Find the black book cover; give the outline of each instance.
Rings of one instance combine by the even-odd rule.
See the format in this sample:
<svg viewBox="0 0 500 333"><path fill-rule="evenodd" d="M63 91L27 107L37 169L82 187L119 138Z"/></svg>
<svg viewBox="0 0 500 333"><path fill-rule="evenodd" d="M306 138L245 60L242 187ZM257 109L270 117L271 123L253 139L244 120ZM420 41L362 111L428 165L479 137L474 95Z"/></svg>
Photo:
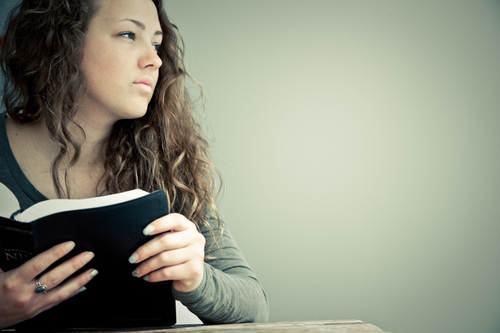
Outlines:
<svg viewBox="0 0 500 333"><path fill-rule="evenodd" d="M144 236L142 230L154 220L168 214L168 205L165 191L157 191L136 199L108 206L56 213L36 220L30 223L22 223L0 217L0 245L1 253L0 266L4 271L17 267L31 257L65 241L73 240L76 244L75 248L55 265L83 251L93 251L95 256L81 271L91 268L97 269L100 273L86 285L87 290L32 318L15 326L16 330L42 330L91 328L150 327L161 327L174 325L176 320L175 303L171 291L171 282L148 283L142 279L133 277L131 273L136 267L128 262L129 256L140 246L150 240L152 236Z"/></svg>

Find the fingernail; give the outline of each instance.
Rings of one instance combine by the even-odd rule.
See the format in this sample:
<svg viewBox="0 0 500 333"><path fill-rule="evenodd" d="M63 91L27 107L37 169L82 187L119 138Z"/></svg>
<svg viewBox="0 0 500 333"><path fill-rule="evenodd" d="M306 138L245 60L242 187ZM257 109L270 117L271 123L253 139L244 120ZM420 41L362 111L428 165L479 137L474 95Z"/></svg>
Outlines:
<svg viewBox="0 0 500 333"><path fill-rule="evenodd" d="M135 253L131 255L128 260L129 262L129 263L133 264L137 261L137 257L138 257Z"/></svg>
<svg viewBox="0 0 500 333"><path fill-rule="evenodd" d="M139 275L139 270L137 269L133 271L132 274L135 278L136 277Z"/></svg>
<svg viewBox="0 0 500 333"><path fill-rule="evenodd" d="M146 281L148 281L148 276L146 275L142 277L144 278L143 279Z"/></svg>
<svg viewBox="0 0 500 333"><path fill-rule="evenodd" d="M68 251L68 252L74 248L75 246L75 242L71 241L67 242L63 245L64 250Z"/></svg>
<svg viewBox="0 0 500 333"><path fill-rule="evenodd" d="M88 262L89 261L95 256L93 252L88 252L86 255L85 253L84 260Z"/></svg>
<svg viewBox="0 0 500 333"><path fill-rule="evenodd" d="M143 234L147 236L151 234L155 229L155 227L151 225L147 226L143 231Z"/></svg>
<svg viewBox="0 0 500 333"><path fill-rule="evenodd" d="M98 274L98 271L94 269L94 270L91 271L89 275L93 278L94 277Z"/></svg>
<svg viewBox="0 0 500 333"><path fill-rule="evenodd" d="M79 293L80 293L86 290L86 287L82 286L84 287L82 287L79 289Z"/></svg>

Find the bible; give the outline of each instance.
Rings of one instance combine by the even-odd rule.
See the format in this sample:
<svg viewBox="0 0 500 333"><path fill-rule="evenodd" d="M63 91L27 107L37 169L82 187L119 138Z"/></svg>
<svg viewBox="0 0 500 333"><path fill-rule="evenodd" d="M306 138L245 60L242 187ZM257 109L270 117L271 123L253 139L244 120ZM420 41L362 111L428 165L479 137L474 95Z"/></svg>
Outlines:
<svg viewBox="0 0 500 333"><path fill-rule="evenodd" d="M57 199L40 202L19 213L14 206L11 216L5 213L5 206L0 211L4 216L0 218L0 268L4 271L16 268L34 256L60 243L71 240L77 245L70 253L56 263L52 267L83 251L92 251L96 256L74 275L90 268L96 268L100 273L86 285L87 290L32 318L14 326L16 330L38 331L47 330L140 327L146 328L172 326L176 320L175 302L171 290L171 282L148 283L142 279L133 277L131 273L136 267L128 262L129 256L139 247L153 237L143 235L142 230L154 220L168 214L168 202L165 192L161 190L150 193L140 190L133 190L127 192L89 199ZM5 197L12 194L4 185L0 183L0 201L8 202Z"/></svg>

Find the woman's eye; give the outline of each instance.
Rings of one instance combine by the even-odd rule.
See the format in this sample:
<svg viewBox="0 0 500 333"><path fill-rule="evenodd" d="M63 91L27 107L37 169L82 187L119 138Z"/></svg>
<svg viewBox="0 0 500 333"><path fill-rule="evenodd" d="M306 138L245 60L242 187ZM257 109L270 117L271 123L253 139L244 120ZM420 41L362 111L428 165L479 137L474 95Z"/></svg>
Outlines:
<svg viewBox="0 0 500 333"><path fill-rule="evenodd" d="M131 32L124 32L126 33L121 33L120 36L122 36L122 37L130 39L135 40L135 33Z"/></svg>
<svg viewBox="0 0 500 333"><path fill-rule="evenodd" d="M159 44L153 44L154 49L158 52L161 50L161 45Z"/></svg>

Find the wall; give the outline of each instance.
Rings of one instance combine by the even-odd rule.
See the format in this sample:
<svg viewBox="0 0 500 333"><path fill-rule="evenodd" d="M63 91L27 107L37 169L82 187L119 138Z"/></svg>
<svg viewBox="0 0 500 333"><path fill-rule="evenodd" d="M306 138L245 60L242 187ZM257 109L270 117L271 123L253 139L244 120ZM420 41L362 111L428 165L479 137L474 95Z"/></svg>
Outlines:
<svg viewBox="0 0 500 333"><path fill-rule="evenodd" d="M171 20L179 26L186 42L188 69L203 85L207 99L205 120L213 139L214 160L225 176L226 192L220 203L220 210L248 260L266 288L271 304L271 321L337 319L361 319L391 332L419 333L423 332L500 333L500 174L500 1L486 0L363 1L357 0L209 0L165 1ZM1 12L10 1L2 0Z"/></svg>
<svg viewBox="0 0 500 333"><path fill-rule="evenodd" d="M267 291L271 304L271 321L359 318L391 332L419 333L424 332L500 332L500 74L500 1L460 1L258 0L246 1L224 0L167 1L167 11L184 36L190 72L203 84L207 98L206 121L215 140L213 147L216 163L226 179L226 192L220 204L222 214Z"/></svg>
<svg viewBox="0 0 500 333"><path fill-rule="evenodd" d="M6 24L7 16L10 11L19 1L17 0L0 0L0 38L4 35L6 27ZM3 100L3 76L1 70L0 71L0 110L3 110L4 108L2 100Z"/></svg>

